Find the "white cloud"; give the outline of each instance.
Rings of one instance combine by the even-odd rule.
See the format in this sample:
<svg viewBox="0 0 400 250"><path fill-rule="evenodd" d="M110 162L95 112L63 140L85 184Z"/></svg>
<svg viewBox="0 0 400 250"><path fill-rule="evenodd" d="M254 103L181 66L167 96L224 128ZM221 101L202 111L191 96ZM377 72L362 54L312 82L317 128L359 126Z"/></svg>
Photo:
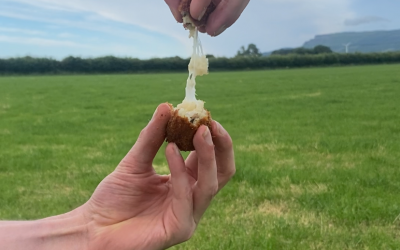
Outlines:
<svg viewBox="0 0 400 250"><path fill-rule="evenodd" d="M0 35L0 42L23 44L41 46L47 47L48 46L69 47L89 48L89 46L76 43L71 41L63 40L58 40L39 38L34 37L32 38L23 37L15 36L10 36Z"/></svg>
<svg viewBox="0 0 400 250"><path fill-rule="evenodd" d="M101 24L89 22L71 20L67 18L50 17L41 15L26 15L30 13L17 13L2 11L0 11L0 16L4 16L13 18L17 19L28 20L43 22L54 24L58 24L60 29L60 26L66 26L75 28L84 29L103 32L104 33L117 36L125 37L146 42L150 39L149 35L142 33L138 32L134 30L129 31L125 29L118 28L108 24L101 23Z"/></svg>
<svg viewBox="0 0 400 250"><path fill-rule="evenodd" d="M45 32L36 30L32 30L17 28L4 27L0 27L0 32L13 33L25 34L30 35L44 35L47 33Z"/></svg>
<svg viewBox="0 0 400 250"><path fill-rule="evenodd" d="M45 9L64 11L79 13L85 13L88 21L95 19L100 20L105 20L103 19L134 25L143 29L171 37L181 43L186 45L187 41L186 37L181 35L184 33L182 26L177 24L169 12L169 9L163 0L132 1L128 0L111 1L99 0L89 0L83 1L77 0L61 1L57 2L52 0L37 0L33 1L23 0L13 0L13 2L19 2Z"/></svg>
<svg viewBox="0 0 400 250"><path fill-rule="evenodd" d="M24 45L28 48L32 46L49 50L54 51L54 49L59 51L63 51L64 53L62 57L51 55L39 55L35 52L26 51L27 54L33 54L37 56L42 56L57 57L59 60L67 56L72 55L84 57L93 57L111 55L125 57L128 55L135 55L139 57L150 57L147 52L133 46L128 46L114 43L102 44L95 45L88 43L87 44L79 43L67 40L48 39L33 37L29 38L25 37L15 36L10 36L0 35L0 44L3 43L10 44L8 45L13 46L20 44ZM13 55L7 53L7 50L0 50L0 54L4 56L8 56L12 57ZM161 56L165 57L169 55L163 53ZM8 47L10 46L0 46L0 48ZM21 49L21 51L25 51L25 49ZM151 55L152 56L160 56L158 55Z"/></svg>

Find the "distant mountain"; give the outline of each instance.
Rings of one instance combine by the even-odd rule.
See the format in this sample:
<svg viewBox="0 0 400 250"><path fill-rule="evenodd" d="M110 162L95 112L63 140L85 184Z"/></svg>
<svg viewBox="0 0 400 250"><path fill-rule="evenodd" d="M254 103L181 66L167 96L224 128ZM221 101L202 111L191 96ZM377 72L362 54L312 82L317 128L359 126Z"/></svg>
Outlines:
<svg viewBox="0 0 400 250"><path fill-rule="evenodd" d="M330 47L334 52L345 52L345 48L344 44L350 44L348 48L348 52L365 52L363 53L375 52L400 51L400 30L394 30L390 31L383 31L361 32L347 32L331 34L322 35L318 35L313 39L304 43L303 47L308 48L313 48L318 45L322 45Z"/></svg>

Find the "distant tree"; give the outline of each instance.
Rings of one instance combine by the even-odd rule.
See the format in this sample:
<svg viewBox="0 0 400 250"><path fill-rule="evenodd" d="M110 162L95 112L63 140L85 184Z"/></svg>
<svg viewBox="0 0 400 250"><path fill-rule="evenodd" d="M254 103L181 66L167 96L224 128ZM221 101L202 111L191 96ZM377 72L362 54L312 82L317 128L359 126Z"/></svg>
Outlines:
<svg viewBox="0 0 400 250"><path fill-rule="evenodd" d="M311 49L306 48L302 47L300 47L295 49L294 48L293 53L301 55L314 54L314 51Z"/></svg>
<svg viewBox="0 0 400 250"><path fill-rule="evenodd" d="M318 45L313 48L315 49L313 49L315 54L323 54L325 53L330 54L328 53L333 53L333 52L330 47L324 46L322 45Z"/></svg>
<svg viewBox="0 0 400 250"><path fill-rule="evenodd" d="M61 62L61 67L63 71L70 72L90 72L91 70L90 66L91 60L86 60L79 57L76 57L71 56L64 58Z"/></svg>
<svg viewBox="0 0 400 250"><path fill-rule="evenodd" d="M213 59L216 58L214 55L210 54L206 54L206 58L210 58L208 59L213 58Z"/></svg>
<svg viewBox="0 0 400 250"><path fill-rule="evenodd" d="M154 72L183 72L187 71L189 60L178 57L162 58L154 58L145 60L141 60L136 58L121 58L112 56L108 56L95 58L83 58L70 56L61 61L49 58L20 57L18 58L0 58L0 75L11 74L31 74L86 73L131 73ZM323 53L315 54L314 49L284 49L279 51L283 53L290 52L288 55L282 55L266 57L261 56L257 57L243 56L230 58L220 57L210 60L210 67L214 70L233 70L291 68L336 65L354 65L379 64L400 63L400 52L374 53ZM317 49L317 51L329 52L326 49L322 50Z"/></svg>
<svg viewBox="0 0 400 250"><path fill-rule="evenodd" d="M276 50L271 53L271 55L284 55L293 54L294 49L290 48L285 48L277 50Z"/></svg>
<svg viewBox="0 0 400 250"><path fill-rule="evenodd" d="M246 48L245 50L244 46L241 46L240 50L238 51L236 56L244 56L246 53Z"/></svg>
<svg viewBox="0 0 400 250"><path fill-rule="evenodd" d="M295 49L290 48L284 49L280 49L272 52L272 55L283 55L296 54L301 55L314 54L314 51L311 49L300 47L298 48L293 48Z"/></svg>
<svg viewBox="0 0 400 250"><path fill-rule="evenodd" d="M250 57L258 57L262 55L259 50L255 44L249 44L246 50L244 46L243 45L237 53L237 57L245 56Z"/></svg>
<svg viewBox="0 0 400 250"><path fill-rule="evenodd" d="M272 54L273 55L284 55L295 54L300 55L319 54L332 53L332 51L329 47L321 45L318 45L312 49L301 47L292 49L290 48L281 49L273 51Z"/></svg>

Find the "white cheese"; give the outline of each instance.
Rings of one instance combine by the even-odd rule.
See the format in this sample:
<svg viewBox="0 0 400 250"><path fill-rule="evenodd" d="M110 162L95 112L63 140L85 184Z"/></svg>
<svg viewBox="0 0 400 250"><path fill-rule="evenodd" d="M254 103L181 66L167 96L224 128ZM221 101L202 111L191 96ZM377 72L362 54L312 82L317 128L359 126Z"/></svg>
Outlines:
<svg viewBox="0 0 400 250"><path fill-rule="evenodd" d="M198 37L198 29L192 24L186 25L186 27L191 32L189 37L193 37L193 50L190 62L188 66L189 74L187 81L185 98L181 104L177 105L176 109L178 109L179 116L186 117L194 123L198 120L208 115L204 107L204 102L196 99L196 90L195 88L196 84L195 80L197 76L202 76L208 74L208 69L209 65L208 60L204 54L203 56L203 50L200 41ZM183 17L185 23L191 23L191 18L187 15Z"/></svg>

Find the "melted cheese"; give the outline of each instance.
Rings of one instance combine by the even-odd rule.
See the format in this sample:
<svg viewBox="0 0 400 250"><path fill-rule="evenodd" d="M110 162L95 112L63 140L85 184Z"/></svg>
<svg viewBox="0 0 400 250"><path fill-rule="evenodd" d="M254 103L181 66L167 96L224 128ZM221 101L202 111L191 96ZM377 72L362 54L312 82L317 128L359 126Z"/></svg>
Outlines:
<svg viewBox="0 0 400 250"><path fill-rule="evenodd" d="M202 76L208 74L208 69L209 65L208 60L203 53L202 47L198 37L198 32L194 25L188 25L187 27L190 31L190 36L188 37L193 37L193 50L190 62L188 66L189 74L187 81L185 98L182 103L175 108L178 109L179 116L186 117L191 121L195 121L204 117L208 115L204 107L204 102L196 99L196 90L195 88L196 84L195 80L197 76Z"/></svg>
<svg viewBox="0 0 400 250"><path fill-rule="evenodd" d="M179 116L183 117L187 117L190 119L194 119L198 118L200 119L208 115L204 107L204 102L200 100L193 101L189 101L185 100L182 103L177 106Z"/></svg>
<svg viewBox="0 0 400 250"><path fill-rule="evenodd" d="M189 71L190 72L194 73L195 76L202 76L208 74L208 69L209 65L208 60L205 55L201 55L193 54L188 67Z"/></svg>

